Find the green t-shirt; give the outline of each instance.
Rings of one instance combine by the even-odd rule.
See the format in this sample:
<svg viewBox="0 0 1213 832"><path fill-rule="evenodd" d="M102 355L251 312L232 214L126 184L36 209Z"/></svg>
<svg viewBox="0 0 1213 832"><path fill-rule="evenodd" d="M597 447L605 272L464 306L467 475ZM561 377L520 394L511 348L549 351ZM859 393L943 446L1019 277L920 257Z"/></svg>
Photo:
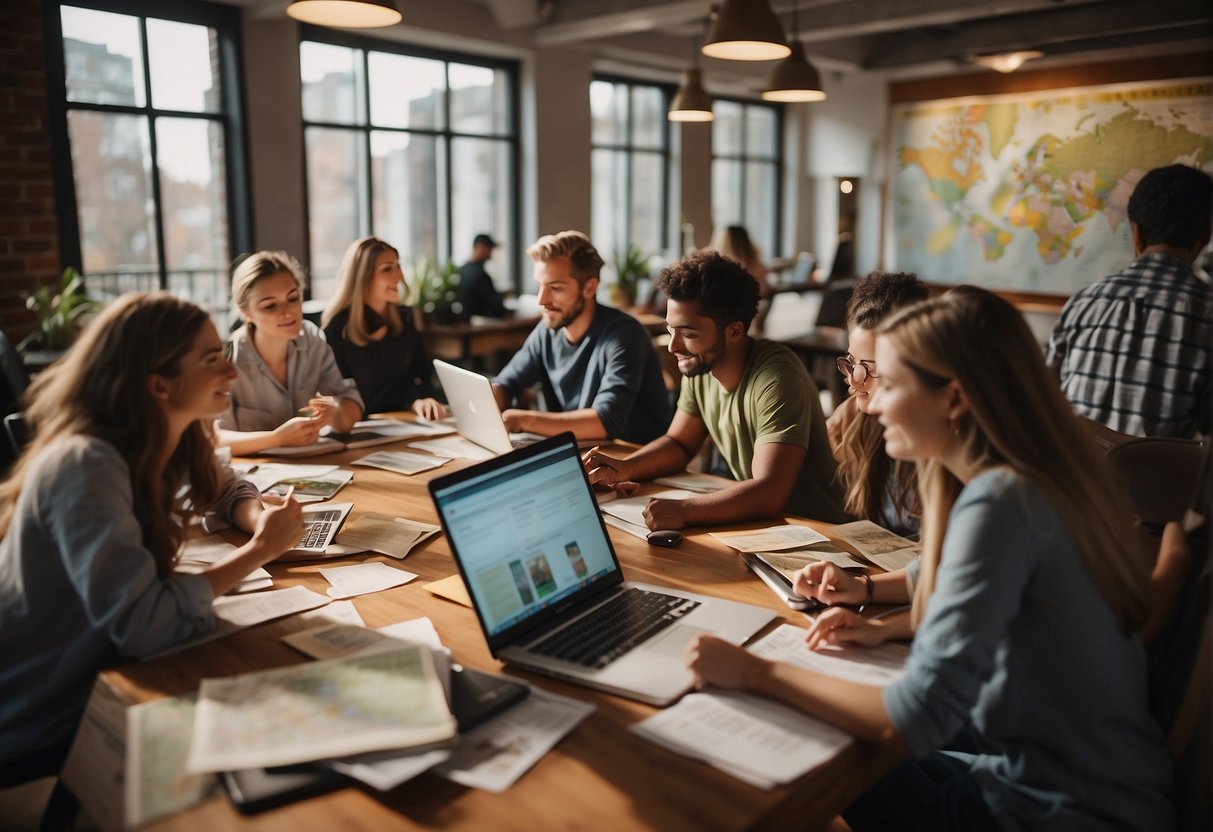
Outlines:
<svg viewBox="0 0 1213 832"><path fill-rule="evenodd" d="M753 342L741 382L733 392L728 392L711 373L682 380L678 408L702 420L736 480L752 479L752 461L756 447L768 443L796 445L806 449L806 456L784 512L826 522L845 522L842 488L836 481L836 464L829 447L826 426L818 390L800 359L783 344L759 339Z"/></svg>

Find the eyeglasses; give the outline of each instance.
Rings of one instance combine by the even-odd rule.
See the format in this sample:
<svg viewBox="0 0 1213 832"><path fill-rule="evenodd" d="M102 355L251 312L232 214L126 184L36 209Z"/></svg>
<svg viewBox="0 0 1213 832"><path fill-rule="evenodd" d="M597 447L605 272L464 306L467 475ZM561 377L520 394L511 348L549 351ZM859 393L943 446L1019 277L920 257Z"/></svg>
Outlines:
<svg viewBox="0 0 1213 832"><path fill-rule="evenodd" d="M856 361L850 353L836 358L836 367L842 375L856 385L864 384L869 378L873 379L878 377L875 371L875 361L865 360Z"/></svg>

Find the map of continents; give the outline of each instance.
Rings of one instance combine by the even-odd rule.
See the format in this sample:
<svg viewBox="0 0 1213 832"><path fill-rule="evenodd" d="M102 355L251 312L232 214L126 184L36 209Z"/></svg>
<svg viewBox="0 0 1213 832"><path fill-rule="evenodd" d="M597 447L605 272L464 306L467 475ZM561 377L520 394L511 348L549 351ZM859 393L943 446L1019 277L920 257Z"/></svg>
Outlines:
<svg viewBox="0 0 1213 832"><path fill-rule="evenodd" d="M1124 266L1133 259L1126 204L1138 180L1151 168L1182 162L1213 172L1213 103L1210 78L912 103L894 109L893 212L896 266L933 282L978 284L998 288L1067 294Z"/></svg>

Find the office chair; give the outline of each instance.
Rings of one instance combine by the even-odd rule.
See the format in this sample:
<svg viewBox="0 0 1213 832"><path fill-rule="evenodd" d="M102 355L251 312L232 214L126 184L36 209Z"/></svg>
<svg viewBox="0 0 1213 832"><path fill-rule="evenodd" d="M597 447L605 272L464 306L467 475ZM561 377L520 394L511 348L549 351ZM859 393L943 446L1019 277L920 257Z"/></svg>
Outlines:
<svg viewBox="0 0 1213 832"><path fill-rule="evenodd" d="M30 432L29 427L25 420L23 410L7 414L4 418L4 427L14 459L19 458L30 438Z"/></svg>
<svg viewBox="0 0 1213 832"><path fill-rule="evenodd" d="M23 393L28 385L28 375L20 357L5 333L0 330L0 398L0 404L5 414L17 406Z"/></svg>

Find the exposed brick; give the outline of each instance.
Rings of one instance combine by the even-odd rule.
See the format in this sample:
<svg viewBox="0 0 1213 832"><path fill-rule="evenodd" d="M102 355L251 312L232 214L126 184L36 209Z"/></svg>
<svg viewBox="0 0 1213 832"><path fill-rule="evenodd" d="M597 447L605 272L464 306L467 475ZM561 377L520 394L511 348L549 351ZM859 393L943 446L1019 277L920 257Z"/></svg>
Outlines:
<svg viewBox="0 0 1213 832"><path fill-rule="evenodd" d="M48 238L28 238L10 241L10 249L13 254L28 254L32 253L41 254L55 250L54 241Z"/></svg>

